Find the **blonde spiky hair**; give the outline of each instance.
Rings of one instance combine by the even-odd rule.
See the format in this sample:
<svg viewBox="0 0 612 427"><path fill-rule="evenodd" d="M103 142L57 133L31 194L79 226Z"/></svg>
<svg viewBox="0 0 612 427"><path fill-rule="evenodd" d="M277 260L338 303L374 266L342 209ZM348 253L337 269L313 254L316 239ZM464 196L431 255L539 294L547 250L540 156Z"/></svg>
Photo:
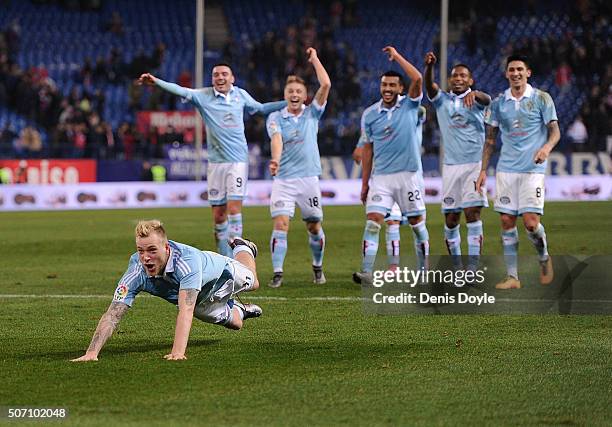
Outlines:
<svg viewBox="0 0 612 427"><path fill-rule="evenodd" d="M142 220L137 223L135 230L135 236L138 238L144 238L149 236L153 233L156 233L161 236L163 240L167 240L166 232L161 221L154 219L152 220Z"/></svg>

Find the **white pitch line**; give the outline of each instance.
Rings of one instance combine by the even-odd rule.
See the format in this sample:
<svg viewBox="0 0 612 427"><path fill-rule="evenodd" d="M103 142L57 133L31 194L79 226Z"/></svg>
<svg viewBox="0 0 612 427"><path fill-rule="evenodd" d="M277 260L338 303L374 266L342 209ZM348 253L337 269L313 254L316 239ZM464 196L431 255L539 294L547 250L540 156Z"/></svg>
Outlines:
<svg viewBox="0 0 612 427"><path fill-rule="evenodd" d="M287 297L265 296L257 296L245 295L245 299L254 300L283 301L297 300L302 301L359 301L364 300L364 298L358 297L341 297L337 296L319 297ZM0 298L15 299L21 298L30 299L56 298L61 299L93 299L98 298L112 300L112 295L92 295L70 294L46 294L42 295L8 294L0 294ZM139 295L139 297L155 297L152 295Z"/></svg>
<svg viewBox="0 0 612 427"><path fill-rule="evenodd" d="M316 297L288 297L245 295L245 299L253 300L272 301L346 301L351 302L370 301L370 298L349 296L343 297L338 296ZM45 294L41 295L13 294L0 294L0 298L13 299L23 298L30 299L58 298L59 299L105 299L112 300L112 295L93 295L71 294ZM522 299L496 298L496 302L523 303L553 303L560 301L557 299ZM578 303L597 303L612 304L612 300L598 300L572 299L571 302ZM155 297L152 295L142 295L138 297Z"/></svg>

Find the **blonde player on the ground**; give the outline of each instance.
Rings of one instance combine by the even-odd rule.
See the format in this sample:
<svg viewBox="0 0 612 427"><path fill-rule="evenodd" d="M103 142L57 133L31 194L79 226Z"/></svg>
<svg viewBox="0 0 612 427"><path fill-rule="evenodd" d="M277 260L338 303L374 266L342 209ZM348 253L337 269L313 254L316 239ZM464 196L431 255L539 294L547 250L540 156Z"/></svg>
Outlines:
<svg viewBox="0 0 612 427"><path fill-rule="evenodd" d="M232 243L234 259L212 252L203 251L187 245L168 240L164 227L159 220L139 221L135 229L137 252L131 256L127 270L119 281L111 304L100 320L85 355L71 361L77 362L98 360L99 353L133 303L136 296L142 291L162 298L178 307L174 342L171 352L163 357L168 360L186 360L186 350L193 318L237 330L242 328L245 319L261 316L261 308L253 304L243 304L233 299L235 294L257 290L260 285L257 278L255 258L257 254L257 246L246 239L236 238Z"/></svg>

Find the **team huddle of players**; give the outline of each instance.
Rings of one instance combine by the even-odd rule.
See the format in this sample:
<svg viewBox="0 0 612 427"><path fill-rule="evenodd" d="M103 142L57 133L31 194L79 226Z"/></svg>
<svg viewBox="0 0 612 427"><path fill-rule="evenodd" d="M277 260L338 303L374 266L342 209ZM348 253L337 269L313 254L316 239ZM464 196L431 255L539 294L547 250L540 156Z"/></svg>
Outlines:
<svg viewBox="0 0 612 427"><path fill-rule="evenodd" d="M493 100L487 93L472 89L474 82L470 67L460 63L451 68L448 92L443 92L434 81L435 54L426 53L424 75L390 45L382 52L399 65L409 81L396 71L383 72L380 82L380 100L364 110L361 120L361 136L352 157L362 164L361 199L367 212L363 235L361 268L352 275L357 283L371 284L381 228L386 221L386 246L390 270L399 267L399 224L408 223L413 231L418 267L428 268L429 246L421 160L422 124L425 119L422 85L435 109L444 147L442 209L445 219L445 241L450 255L461 262L460 216L465 212L468 244L468 269L478 266L483 243L482 208L488 206L485 182L487 168L500 131L502 146L496 170L495 210L500 213L507 276L495 287L499 289L520 288L517 261L518 239L516 221L520 215L540 260L540 283L547 284L553 280L552 262L547 249L546 233L539 219L543 213L546 159L560 137L555 107L550 95L528 84L531 71L527 57L511 56L507 58L505 74L510 86ZM258 103L245 90L234 86L235 79L229 64L217 64L212 71L212 87L189 89L167 82L147 73L140 76L140 84L155 85L192 103L205 121L209 159L207 178L209 201L212 207L218 254L170 241L160 221L143 221L136 226L136 251L118 285L111 306L101 318L86 354L74 361L97 360L97 355L139 292L144 291L163 298L179 307L173 348L166 360L185 360L185 351L193 317L233 329L241 329L243 320L261 315L261 307L235 301L235 294L259 288L255 262L256 244L242 238L242 201L246 194L248 174L248 150L244 131L243 112L268 114L266 126L271 142L270 174L274 177L270 205L273 227L270 244L274 274L268 286L276 288L282 285L289 225L297 203L306 226L312 257L313 283L324 284L323 261L326 239L322 226L323 214L319 181L321 167L317 141L318 123L325 109L332 82L313 47L305 51L320 84L310 104L305 106L309 91L300 76L288 76L282 102Z"/></svg>

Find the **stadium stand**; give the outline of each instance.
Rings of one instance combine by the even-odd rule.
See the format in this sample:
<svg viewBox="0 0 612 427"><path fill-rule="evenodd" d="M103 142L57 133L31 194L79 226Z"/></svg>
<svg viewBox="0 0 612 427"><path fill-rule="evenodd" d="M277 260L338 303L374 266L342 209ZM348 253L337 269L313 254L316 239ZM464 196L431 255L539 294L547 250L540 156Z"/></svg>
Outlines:
<svg viewBox="0 0 612 427"><path fill-rule="evenodd" d="M162 93L133 86L133 79L143 71L152 71L167 80L190 84L194 61L194 2L190 0L165 1L30 1L4 0L0 22L0 157L32 156L118 158L146 157L160 153L134 128L134 113L141 109L184 110L190 107ZM358 135L359 115L364 107L378 98L378 74L390 65L380 50L386 43L394 45L420 67L425 52L434 48L439 31L437 4L420 0L409 2L352 0L318 2L267 0L229 0L221 2L229 28L230 41L222 51L205 51L205 72L219 59L226 59L234 65L238 84L248 89L256 98L264 101L281 98L285 75L296 71L314 85L315 79L302 54L307 44L316 45L334 83L321 133L322 155L345 155L351 151ZM605 150L605 140L610 131L612 70L610 9L603 1L568 2L522 2L489 10L468 2L459 10L451 9L451 27L461 29L449 45L449 63L464 62L472 66L479 87L494 95L507 87L501 71L504 57L514 50L533 56L534 85L550 92L556 102L563 134L580 113L587 128L589 150ZM41 151L19 150L18 135L28 126L41 134ZM263 117L248 122L247 137L266 151ZM435 153L438 142L431 110L424 140L427 152ZM568 150L571 145L564 135L563 144Z"/></svg>

